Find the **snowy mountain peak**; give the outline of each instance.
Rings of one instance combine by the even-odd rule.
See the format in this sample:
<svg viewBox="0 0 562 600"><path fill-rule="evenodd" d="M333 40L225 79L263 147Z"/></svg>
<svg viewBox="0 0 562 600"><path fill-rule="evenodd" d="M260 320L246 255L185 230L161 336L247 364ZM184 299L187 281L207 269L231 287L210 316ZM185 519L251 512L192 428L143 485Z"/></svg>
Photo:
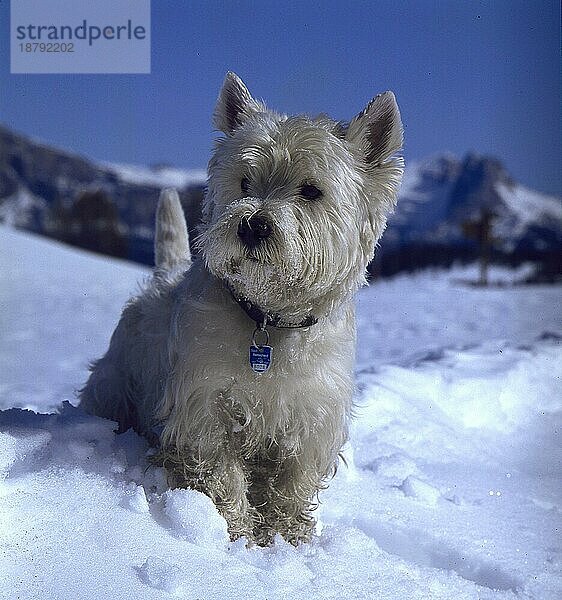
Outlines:
<svg viewBox="0 0 562 600"><path fill-rule="evenodd" d="M530 261L539 263L541 270L546 263L550 274L559 273L562 262L562 202L560 198L541 194L517 183L507 171L499 159L471 152L461 159L451 154L436 155L407 165L396 213L390 218L375 265L375 271L386 274L433 265L447 265L457 260L475 260L477 252L476 242L465 236L464 225L476 221L486 213L492 215L495 240L493 250L495 259L515 264Z"/></svg>

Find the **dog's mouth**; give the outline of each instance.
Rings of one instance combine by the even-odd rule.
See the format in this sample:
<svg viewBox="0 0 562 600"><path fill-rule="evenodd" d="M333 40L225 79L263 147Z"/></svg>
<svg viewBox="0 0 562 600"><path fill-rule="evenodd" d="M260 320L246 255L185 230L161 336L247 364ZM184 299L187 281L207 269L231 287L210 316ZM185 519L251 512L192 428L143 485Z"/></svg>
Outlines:
<svg viewBox="0 0 562 600"><path fill-rule="evenodd" d="M243 255L240 259L240 263L246 261L264 266L270 264L264 258L263 254L250 249L246 249Z"/></svg>
<svg viewBox="0 0 562 600"><path fill-rule="evenodd" d="M242 257L230 260L229 265L228 271L232 274L237 275L241 274L241 270L244 263L251 263L255 265L265 266L268 264L260 258L252 254L248 254Z"/></svg>

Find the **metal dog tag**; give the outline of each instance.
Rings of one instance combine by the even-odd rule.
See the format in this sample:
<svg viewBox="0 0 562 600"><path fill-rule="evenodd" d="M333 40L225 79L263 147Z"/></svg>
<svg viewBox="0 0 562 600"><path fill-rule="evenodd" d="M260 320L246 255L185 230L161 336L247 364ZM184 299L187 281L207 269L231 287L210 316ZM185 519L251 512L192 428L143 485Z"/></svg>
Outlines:
<svg viewBox="0 0 562 600"><path fill-rule="evenodd" d="M249 358L250 364L253 370L258 373L262 373L268 370L272 361L272 347L267 345L259 346L252 345L249 349Z"/></svg>
<svg viewBox="0 0 562 600"><path fill-rule="evenodd" d="M273 348L269 345L269 333L266 327L266 320L261 324L257 323L257 326L252 335L252 344L249 349L249 361L252 369L258 373L262 373L268 370L272 361L272 352ZM260 344L256 339L261 336L263 336L263 343Z"/></svg>

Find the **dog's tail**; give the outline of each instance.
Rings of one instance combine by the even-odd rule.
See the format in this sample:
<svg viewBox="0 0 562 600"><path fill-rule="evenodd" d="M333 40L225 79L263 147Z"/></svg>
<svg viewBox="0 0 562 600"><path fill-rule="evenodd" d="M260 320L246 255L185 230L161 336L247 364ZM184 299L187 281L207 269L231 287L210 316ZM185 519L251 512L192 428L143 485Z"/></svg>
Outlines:
<svg viewBox="0 0 562 600"><path fill-rule="evenodd" d="M155 273L165 273L188 269L191 264L191 256L189 244L189 237L185 218L178 194L175 189L169 188L163 190L160 195L156 216L154 252L155 256Z"/></svg>

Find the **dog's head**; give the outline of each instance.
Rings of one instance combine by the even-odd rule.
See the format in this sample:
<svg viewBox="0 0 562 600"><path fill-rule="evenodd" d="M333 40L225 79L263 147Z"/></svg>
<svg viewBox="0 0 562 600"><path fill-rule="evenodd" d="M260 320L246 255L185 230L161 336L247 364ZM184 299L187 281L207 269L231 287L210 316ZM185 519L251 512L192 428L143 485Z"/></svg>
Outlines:
<svg viewBox="0 0 562 600"><path fill-rule="evenodd" d="M204 208L205 227L198 242L209 270L228 284L239 295L249 299L263 309L297 319L304 314L323 316L348 297L363 283L366 266L373 256L375 245L385 228L387 215L394 208L403 170L403 160L393 155L402 147L402 124L394 96L390 91L378 96L348 124L338 123L326 117L286 116L269 110L253 98L241 80L232 72L226 76L215 111L215 126L226 135L218 141L209 165L209 182Z"/></svg>

